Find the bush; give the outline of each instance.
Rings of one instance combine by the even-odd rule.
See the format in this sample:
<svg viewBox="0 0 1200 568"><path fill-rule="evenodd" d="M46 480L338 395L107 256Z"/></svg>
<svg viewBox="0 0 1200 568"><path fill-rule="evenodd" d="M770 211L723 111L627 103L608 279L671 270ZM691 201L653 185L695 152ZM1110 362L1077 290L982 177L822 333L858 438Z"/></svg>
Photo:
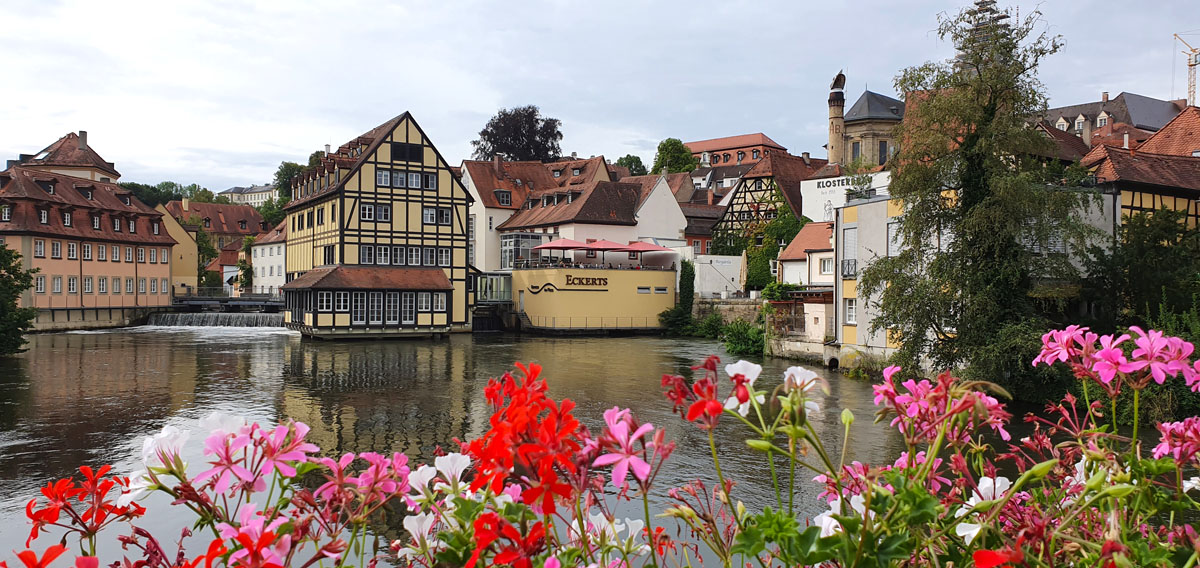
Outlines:
<svg viewBox="0 0 1200 568"><path fill-rule="evenodd" d="M718 339L725 324L720 314L714 311L707 316L697 324L695 325L693 330L695 335L710 339Z"/></svg>
<svg viewBox="0 0 1200 568"><path fill-rule="evenodd" d="M748 355L762 356L764 352L765 342L762 328L758 326L743 320L734 320L723 328L722 335L726 349L730 354L739 356Z"/></svg>
<svg viewBox="0 0 1200 568"><path fill-rule="evenodd" d="M762 288L762 296L765 300L776 301L787 299L788 294L793 291L797 290L801 287L795 284L779 282L773 282Z"/></svg>
<svg viewBox="0 0 1200 568"><path fill-rule="evenodd" d="M694 325L694 321L689 310L684 310L682 306L676 306L658 314L659 321L666 335L681 336L691 335Z"/></svg>

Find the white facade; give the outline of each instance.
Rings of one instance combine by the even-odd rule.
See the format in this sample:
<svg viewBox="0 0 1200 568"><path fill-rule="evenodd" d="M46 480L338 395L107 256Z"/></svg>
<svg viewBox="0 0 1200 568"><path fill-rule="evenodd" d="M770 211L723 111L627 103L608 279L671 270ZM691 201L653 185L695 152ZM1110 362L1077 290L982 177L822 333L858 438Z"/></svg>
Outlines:
<svg viewBox="0 0 1200 568"><path fill-rule="evenodd" d="M500 237L495 228L508 219L516 210L511 209L486 207L469 173L468 168L463 167L461 181L464 187L473 198L473 203L469 206L468 255L468 263L483 272L500 272Z"/></svg>
<svg viewBox="0 0 1200 568"><path fill-rule="evenodd" d="M217 194L228 197L233 204L244 204L257 207L269 200L278 198L278 192L274 185L269 185L230 188Z"/></svg>
<svg viewBox="0 0 1200 568"><path fill-rule="evenodd" d="M801 181L802 207L801 214L813 221L834 221L834 211L847 203L847 192L856 189L864 189L866 194L887 195L887 189L890 184L890 172L884 171L868 174L869 184L864 188L855 188L856 176L845 176L830 178L805 180Z"/></svg>
<svg viewBox="0 0 1200 568"><path fill-rule="evenodd" d="M695 255L693 261L696 275L695 280L695 293L705 297L719 296L723 293L730 294L742 291L741 280L743 257L739 256L705 255Z"/></svg>
<svg viewBox="0 0 1200 568"><path fill-rule="evenodd" d="M282 241L264 244L256 244L252 246L251 255L252 253L251 263L254 270L253 293L260 294L278 294L281 286L286 283L285 270L285 264L286 244Z"/></svg>

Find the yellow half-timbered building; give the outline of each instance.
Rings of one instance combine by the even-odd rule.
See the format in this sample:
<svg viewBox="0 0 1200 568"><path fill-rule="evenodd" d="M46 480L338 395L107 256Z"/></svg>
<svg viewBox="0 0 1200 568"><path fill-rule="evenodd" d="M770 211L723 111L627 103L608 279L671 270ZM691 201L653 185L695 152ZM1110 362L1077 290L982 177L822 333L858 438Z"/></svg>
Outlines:
<svg viewBox="0 0 1200 568"><path fill-rule="evenodd" d="M293 180L292 201L287 207L288 238L286 247L285 325L314 337L372 337L410 334L429 335L470 330L473 301L469 283L467 212L471 199L457 176L407 111L345 144Z"/></svg>

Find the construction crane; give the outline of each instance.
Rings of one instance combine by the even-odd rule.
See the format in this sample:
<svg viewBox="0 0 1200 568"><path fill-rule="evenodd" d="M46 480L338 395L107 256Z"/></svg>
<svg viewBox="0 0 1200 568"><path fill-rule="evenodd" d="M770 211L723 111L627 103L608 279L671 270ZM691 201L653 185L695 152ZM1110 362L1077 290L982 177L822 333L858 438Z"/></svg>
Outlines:
<svg viewBox="0 0 1200 568"><path fill-rule="evenodd" d="M1200 48L1193 47L1178 34L1174 34L1174 37L1188 49L1182 52L1187 58L1186 60L1188 69L1188 85L1187 98L1189 106L1197 106L1196 91L1196 83L1197 67L1200 66Z"/></svg>

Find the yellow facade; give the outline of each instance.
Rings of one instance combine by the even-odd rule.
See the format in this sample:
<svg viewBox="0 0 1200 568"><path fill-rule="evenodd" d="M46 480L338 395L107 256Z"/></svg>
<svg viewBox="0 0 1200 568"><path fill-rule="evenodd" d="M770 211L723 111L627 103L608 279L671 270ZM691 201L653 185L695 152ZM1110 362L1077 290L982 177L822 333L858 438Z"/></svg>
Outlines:
<svg viewBox="0 0 1200 568"><path fill-rule="evenodd" d="M414 327L450 328L454 331L469 331L474 298L469 292L470 270L468 266L467 220L470 197L450 167L410 115L406 113L369 133L373 139L358 138L345 146L315 172L306 173L293 191L294 200L287 212L286 272L289 283L309 270L325 266L384 265L391 267L441 268L453 287L447 313L419 314ZM336 329L351 326L343 314L318 314L316 319L307 318L306 325L325 326ZM298 315L287 321L301 321Z"/></svg>
<svg viewBox="0 0 1200 568"><path fill-rule="evenodd" d="M513 300L516 311L526 313L533 328L561 330L628 329L648 329L659 328L658 314L676 304L675 271L657 270L553 269L513 270Z"/></svg>
<svg viewBox="0 0 1200 568"><path fill-rule="evenodd" d="M852 223L857 223L858 219L858 212L856 206L848 206L843 209L842 218L842 222L847 224Z"/></svg>
<svg viewBox="0 0 1200 568"><path fill-rule="evenodd" d="M177 293L182 293L187 290L198 286L198 248L195 240L196 234L188 231L168 213L161 203L155 209L163 214L161 220L166 231L177 243L173 248L170 270L170 277L172 284L172 289Z"/></svg>

